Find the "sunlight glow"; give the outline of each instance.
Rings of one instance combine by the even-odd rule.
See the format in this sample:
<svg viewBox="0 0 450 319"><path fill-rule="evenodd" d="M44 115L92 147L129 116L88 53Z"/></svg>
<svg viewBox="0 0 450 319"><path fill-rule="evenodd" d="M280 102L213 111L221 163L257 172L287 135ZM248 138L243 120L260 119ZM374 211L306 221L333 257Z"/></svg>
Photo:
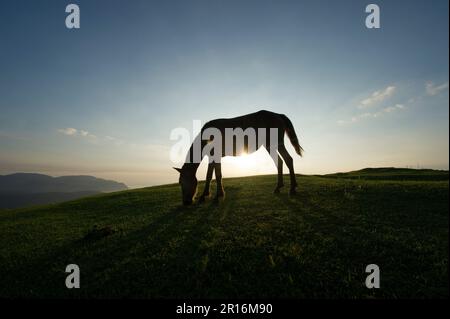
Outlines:
<svg viewBox="0 0 450 319"><path fill-rule="evenodd" d="M261 149L256 152L249 154L245 153L240 156L234 157L224 157L223 162L224 169L226 169L234 176L240 176L262 174L272 174L276 172L276 168L272 160L269 155L264 149Z"/></svg>

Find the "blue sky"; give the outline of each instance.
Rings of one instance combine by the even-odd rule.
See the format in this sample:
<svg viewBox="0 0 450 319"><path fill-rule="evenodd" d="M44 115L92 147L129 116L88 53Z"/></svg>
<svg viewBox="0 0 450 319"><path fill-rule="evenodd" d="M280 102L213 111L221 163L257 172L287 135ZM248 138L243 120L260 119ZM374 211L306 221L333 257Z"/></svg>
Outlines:
<svg viewBox="0 0 450 319"><path fill-rule="evenodd" d="M192 128L192 121L237 116L266 108L289 116L294 124L306 152L303 159L295 158L296 172L310 174L351 170L371 166L403 166L448 169L449 140L448 85L448 1L265 1L261 0L205 1L75 1L81 8L81 29L71 31L65 27L65 8L69 1L22 1L3 0L0 5L0 174L21 171L46 173L51 175L88 174L120 180L133 187L175 182L177 177L167 154L174 142L169 139L171 130L177 127ZM257 154L245 163L229 161L223 175L230 176L276 172L268 156ZM381 29L366 29L365 5L377 3L381 10Z"/></svg>

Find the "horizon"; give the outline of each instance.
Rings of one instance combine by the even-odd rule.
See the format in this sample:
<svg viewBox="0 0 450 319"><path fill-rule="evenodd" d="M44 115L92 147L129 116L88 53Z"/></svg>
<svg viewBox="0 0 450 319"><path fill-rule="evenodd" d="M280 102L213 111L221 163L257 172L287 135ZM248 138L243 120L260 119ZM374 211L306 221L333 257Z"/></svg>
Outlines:
<svg viewBox="0 0 450 319"><path fill-rule="evenodd" d="M0 54L0 174L35 172L51 176L86 175L125 183L129 188L135 188L176 183L179 175L172 167L181 164L170 162L170 149L176 141L170 139L171 130L181 127L192 131L192 122L239 116L263 109L285 114L291 119L305 153L303 159L297 156L289 142L285 145L293 156L296 174L312 175L353 171L373 167L419 168L449 170L448 1L436 1L431 5L426 1L376 1L381 9L381 28L376 30L364 27L366 2L287 1L277 5L270 1L169 1L162 3L135 1L123 5L119 1L76 1L81 9L81 29L69 30L64 25L66 3L14 1L2 4L0 12L0 35L4 44ZM260 150L240 158L225 158L223 162L223 178L276 174L276 168L267 152ZM204 159L197 175L198 180L205 180L206 164Z"/></svg>
<svg viewBox="0 0 450 319"><path fill-rule="evenodd" d="M345 174L350 173L357 172L369 169L398 169L421 170L429 170L443 172L449 172L449 170L443 169L435 169L423 167L366 167L350 171L340 171L328 173L320 174L306 174L296 173L296 175L305 176L325 176L331 174ZM50 175L37 172L15 172L8 174L0 174L0 177L2 177L19 174L42 175L54 178L63 177L92 177L100 179L104 178L92 175ZM174 182L163 184L159 184L140 187L134 187L127 184L119 180L104 179L105 180L124 184L129 190L149 187L169 185L178 183ZM274 173L264 173L262 174L245 175L233 176L226 177L223 179L232 178L242 178L258 176L268 176L277 175ZM206 179L200 177L198 180L202 182ZM285 177L289 175L288 173L284 173Z"/></svg>

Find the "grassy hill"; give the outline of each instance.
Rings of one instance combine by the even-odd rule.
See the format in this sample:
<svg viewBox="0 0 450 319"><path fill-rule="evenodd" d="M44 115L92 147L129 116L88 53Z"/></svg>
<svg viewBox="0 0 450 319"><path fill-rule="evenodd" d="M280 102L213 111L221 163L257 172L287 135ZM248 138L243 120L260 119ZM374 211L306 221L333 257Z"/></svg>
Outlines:
<svg viewBox="0 0 450 319"><path fill-rule="evenodd" d="M397 180L404 181L408 180L425 181L430 181L449 180L449 172L447 171L427 169L417 169L399 168L388 167L384 168L366 168L361 170L343 173L326 174L325 177L337 178L360 179L385 180L387 179L392 180Z"/></svg>
<svg viewBox="0 0 450 319"><path fill-rule="evenodd" d="M369 179L351 178L353 173L336 176L298 176L298 196L289 196L286 189L279 195L271 194L276 181L275 176L265 176L225 179L226 199L218 202L212 200L189 207L182 207L179 186L175 184L94 196L61 204L0 212L0 297L55 297L72 298L95 297L198 297L209 298L218 297L333 298L341 297L356 298L448 297L448 242L449 221L448 172L440 172L447 178L421 179L419 171L408 170L408 180L399 180L391 170L380 171ZM65 266L76 263L81 269L81 288L68 290L65 286ZM365 286L365 266L376 263L381 269L381 288L369 290Z"/></svg>

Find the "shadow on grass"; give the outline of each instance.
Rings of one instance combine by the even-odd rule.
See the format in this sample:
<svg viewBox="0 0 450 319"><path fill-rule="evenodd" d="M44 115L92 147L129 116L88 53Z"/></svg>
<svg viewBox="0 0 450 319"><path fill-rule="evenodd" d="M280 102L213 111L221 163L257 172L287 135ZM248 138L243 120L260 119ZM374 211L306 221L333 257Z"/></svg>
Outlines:
<svg viewBox="0 0 450 319"><path fill-rule="evenodd" d="M179 206L166 209L161 204L156 212L144 205L137 221L148 212L149 219L142 219L142 225L132 223L130 230L118 233L87 243L75 238L50 253L23 263L14 270L15 277L5 276L3 285L8 288L8 296L65 297L138 297L182 298L211 297L315 297L408 296L421 289L429 295L449 292L440 286L438 272L420 275L433 265L425 262L440 260L427 257L430 251L426 246L411 246L426 243L427 233L411 233L405 225L385 221L393 211L384 193L358 193L358 189L337 183L328 185L300 183L298 193L292 197L285 192L274 195L268 192L272 185L254 191L240 185L226 186L227 198L216 203L213 199L189 207ZM383 290L368 292L364 285L366 264L379 262L383 272ZM409 213L418 215L422 212L413 204L420 201L414 193L400 193L383 188L398 203L395 213L405 205ZM65 286L65 265L72 263L80 265L82 289L68 290ZM366 209L373 208L380 197L386 201L373 212ZM409 284L411 273L419 278ZM267 198L263 205L258 205L258 199ZM427 290L427 285L436 286L438 290ZM438 251L437 256L446 255ZM439 206L440 211L447 211Z"/></svg>

